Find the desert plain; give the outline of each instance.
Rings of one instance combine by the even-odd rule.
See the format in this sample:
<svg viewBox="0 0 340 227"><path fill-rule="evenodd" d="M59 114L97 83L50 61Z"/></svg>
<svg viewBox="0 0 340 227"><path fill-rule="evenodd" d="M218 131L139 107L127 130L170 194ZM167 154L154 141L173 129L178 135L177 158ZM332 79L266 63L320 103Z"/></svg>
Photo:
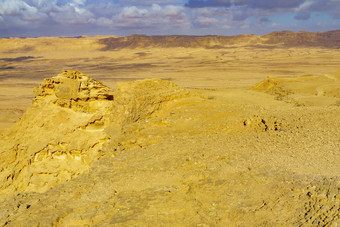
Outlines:
<svg viewBox="0 0 340 227"><path fill-rule="evenodd" d="M340 226L340 30L320 33L300 32L275 32L264 36L244 35L230 37L216 36L152 36L136 35L125 37L105 36L85 37L2 38L0 44L0 226Z"/></svg>

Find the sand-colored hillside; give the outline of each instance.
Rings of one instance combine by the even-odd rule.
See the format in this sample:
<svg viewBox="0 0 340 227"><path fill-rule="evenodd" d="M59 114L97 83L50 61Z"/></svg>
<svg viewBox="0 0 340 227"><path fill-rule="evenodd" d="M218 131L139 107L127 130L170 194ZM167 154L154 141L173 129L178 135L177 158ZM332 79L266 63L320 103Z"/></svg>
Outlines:
<svg viewBox="0 0 340 227"><path fill-rule="evenodd" d="M340 71L334 73L322 75L307 75L295 77L268 78L253 86L253 90L260 91L276 96L276 99L285 100L283 101L295 103L297 105L305 105L309 106L324 105L322 106L340 105Z"/></svg>
<svg viewBox="0 0 340 227"><path fill-rule="evenodd" d="M52 226L154 225L282 226L339 225L340 204L339 199L340 128L339 106L320 107L316 106L305 107L278 100L273 95L251 90L186 90L170 82L156 79L122 83L113 91L96 81L79 72L67 71L43 82L36 90L36 99L24 116L1 140L1 186L0 225L13 226Z"/></svg>
<svg viewBox="0 0 340 227"><path fill-rule="evenodd" d="M78 70L104 82L113 89L117 81L126 81L156 77L161 79L170 80L183 87L196 88L222 89L231 88L250 88L255 84L269 77L291 77L310 74L320 76L331 74L340 70L340 56L338 47L339 39L338 31L319 33L305 33L281 32L260 36L243 35L234 37L208 36L202 37L174 36L87 37L65 38L51 37L29 38L14 38L0 39L0 129L9 127L14 124L28 107L33 97L32 91L44 78L56 75L63 69Z"/></svg>
<svg viewBox="0 0 340 227"><path fill-rule="evenodd" d="M113 50L125 48L146 48L150 47L155 48L155 47L170 48L178 47L193 48L199 48L218 49L229 48L232 46L249 46L266 48L285 47L310 47L339 48L340 44L339 35L340 37L340 30L335 31L321 32L311 33L313 32L293 32L287 31L275 32L262 36L248 35L226 36L181 36L177 35L169 36L157 36L135 35L127 37L109 37L98 40L101 44L105 45L104 50Z"/></svg>
<svg viewBox="0 0 340 227"><path fill-rule="evenodd" d="M323 39L337 41L336 31L328 33L275 33L261 37L244 35L224 38L235 44L226 43L218 47L210 39L225 40L217 37L163 37L155 39L144 36L132 46L109 48L104 39L128 40L132 37L91 37L71 38L0 39L0 58L0 226L340 226L340 55L336 46L321 45ZM308 37L308 45L294 45L289 41ZM163 39L172 39L171 46L154 45ZM60 72L61 68L75 68L83 72L67 70ZM177 43L173 39L183 39L187 46ZM206 47L213 44L215 48Z"/></svg>

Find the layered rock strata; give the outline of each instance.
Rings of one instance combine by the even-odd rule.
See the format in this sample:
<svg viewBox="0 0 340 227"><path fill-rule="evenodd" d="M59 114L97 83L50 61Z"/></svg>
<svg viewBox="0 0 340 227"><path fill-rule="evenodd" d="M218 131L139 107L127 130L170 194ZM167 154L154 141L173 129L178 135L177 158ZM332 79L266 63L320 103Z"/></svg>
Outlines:
<svg viewBox="0 0 340 227"><path fill-rule="evenodd" d="M126 139L126 129L129 125L144 119L152 117L167 101L175 99L188 94L185 90L178 87L172 82L153 79L119 84L116 92L99 82L77 71L66 71L54 77L46 79L34 92L36 96L31 107L27 111L22 118L0 143L0 161L0 189L2 195L19 191L33 191L42 192L53 186L69 180L88 170L93 162L106 154L113 155L115 151Z"/></svg>

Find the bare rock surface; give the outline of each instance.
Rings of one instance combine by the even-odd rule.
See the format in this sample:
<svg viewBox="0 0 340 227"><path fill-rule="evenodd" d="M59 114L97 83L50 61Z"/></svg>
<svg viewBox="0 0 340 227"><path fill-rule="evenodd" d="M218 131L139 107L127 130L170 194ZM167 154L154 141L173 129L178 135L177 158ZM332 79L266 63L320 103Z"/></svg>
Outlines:
<svg viewBox="0 0 340 227"><path fill-rule="evenodd" d="M124 142L124 128L130 123L136 122L141 119L147 119L159 109L161 105L172 99L188 94L171 82L156 80L139 81L119 86L116 96L112 90L101 83L77 71L66 71L54 77L45 80L35 91L36 96L31 107L26 112L23 117L1 141L1 160L6 160L1 163L0 173L2 197L8 192L12 193L18 191L33 191L42 192L53 186L69 180L88 170L92 163L108 152L114 153L118 145L117 137ZM107 147L110 140L117 142Z"/></svg>
<svg viewBox="0 0 340 227"><path fill-rule="evenodd" d="M65 71L55 77L45 79L43 83L36 89L35 88L34 92L36 96L34 103L50 103L55 104L61 107L72 109L79 112L92 113L97 111L101 111L105 112L105 108L111 108L107 101L113 100L113 91L109 88L105 86L100 82L93 79L79 72L75 71Z"/></svg>
<svg viewBox="0 0 340 227"><path fill-rule="evenodd" d="M108 122L108 115L111 111L113 95L112 90L98 82L78 72L65 71L57 76L46 80L35 90L36 96L31 107L27 111L22 118L1 141L1 160L6 160L1 162L0 173L2 196L7 192L24 191L45 191L50 187L68 180L87 170L92 162L102 155L102 146L109 140L109 136L104 130Z"/></svg>
<svg viewBox="0 0 340 227"><path fill-rule="evenodd" d="M313 85L298 91L294 88L296 81L273 82L268 80L255 86L255 90L227 91L186 90L169 81L151 79L118 84L114 91L97 81L79 72L67 70L57 76L46 80L35 90L36 96L31 106L20 121L0 139L0 226L191 226L340 226L340 128L339 105L318 105L298 106L291 102L277 99L278 86L291 89L292 93L306 94L314 89ZM316 80L331 84L338 81L323 77Z"/></svg>

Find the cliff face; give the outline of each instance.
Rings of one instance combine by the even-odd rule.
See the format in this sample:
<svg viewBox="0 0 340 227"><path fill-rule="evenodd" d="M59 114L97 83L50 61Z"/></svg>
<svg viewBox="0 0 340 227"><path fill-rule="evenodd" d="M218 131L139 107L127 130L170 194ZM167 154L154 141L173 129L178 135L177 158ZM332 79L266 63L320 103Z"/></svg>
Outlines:
<svg viewBox="0 0 340 227"><path fill-rule="evenodd" d="M157 36L135 35L124 37L105 38L99 40L99 43L106 46L102 50L110 50L126 48L146 48L150 47L169 48L173 47L196 48L222 48L234 45L246 46L249 45L276 45L292 47L305 47L312 46L330 48L340 48L340 30L335 31L321 32L312 33L314 32L292 32L288 31L276 32L261 36L249 35L227 36L183 36L179 35L171 36Z"/></svg>

